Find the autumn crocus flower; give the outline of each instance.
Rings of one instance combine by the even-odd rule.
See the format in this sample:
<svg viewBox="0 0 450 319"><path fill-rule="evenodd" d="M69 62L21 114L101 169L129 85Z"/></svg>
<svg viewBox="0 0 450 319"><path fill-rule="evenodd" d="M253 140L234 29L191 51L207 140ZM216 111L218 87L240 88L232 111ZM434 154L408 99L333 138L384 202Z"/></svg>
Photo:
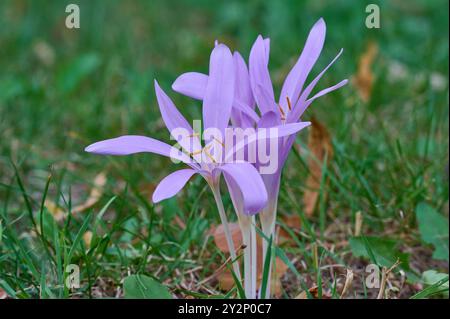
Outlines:
<svg viewBox="0 0 450 319"><path fill-rule="evenodd" d="M285 79L278 101L276 101L268 67L270 47L270 40L258 36L250 52L248 72L245 62L237 52L234 55L234 63L237 87L235 93L232 113L234 117L233 125L245 127L254 126L259 128L278 127L295 123L308 123L300 121L301 116L307 108L316 99L341 87L346 84L347 80L342 81L335 85L322 90L310 98L311 92L324 74L342 53L342 49L326 68L322 71L305 87L306 80L315 63L319 57L325 41L326 27L323 19L319 19L312 28L309 34L303 50L298 60ZM268 203L259 215L263 232L268 237L272 236L275 223L280 182L282 169L295 140L295 134L279 139L278 168L275 172L268 174L261 174L269 196ZM172 86L174 90L197 99L203 99L208 76L200 73L191 72L181 75ZM267 241L263 240L263 253L264 257L267 250ZM254 113L255 102L258 107L261 117ZM239 198L235 202L240 202L239 191L231 198ZM258 169L262 164L256 161L255 165ZM270 290L270 280L268 286L268 297Z"/></svg>
<svg viewBox="0 0 450 319"><path fill-rule="evenodd" d="M92 153L107 155L126 155L143 152L147 152L159 154L187 164L190 168L178 170L168 175L159 183L154 192L152 198L155 203L173 196L180 191L194 174L201 174L206 180L213 192L225 231L232 259L236 259L235 248L232 241L224 208L221 200L219 186L219 178L222 173L234 181L244 196L243 204L247 213L254 213L258 211L267 203L267 193L260 176L254 167L247 162L219 164L214 163L214 159L209 163L203 160L204 156L212 157L207 148L202 148L200 141L197 134L178 110L171 100L163 91L155 80L155 90L161 114L165 124L172 136L186 152L183 152L163 142L144 136L123 136L95 143L89 146L85 150ZM222 132L227 127L232 107L232 98L234 94L234 80L232 55L225 45L217 45L212 52L210 59L210 80L207 85L203 105L203 122L205 128L215 128ZM235 273L240 277L240 272L237 264L233 263ZM187 134L181 135L174 133L181 128Z"/></svg>
<svg viewBox="0 0 450 319"><path fill-rule="evenodd" d="M222 141L211 134L206 146L202 147L198 134L192 128L173 103L155 81L155 90L162 118L172 137L184 151L149 137L128 135L94 143L86 148L87 152L106 155L126 155L143 152L147 152L159 154L187 164L190 168L182 169L170 174L159 183L154 192L152 198L155 203L173 196L180 191L194 174L199 174L204 177L211 188L217 205L228 243L231 257L235 260L236 255L223 205L221 199L219 187L220 176L223 174L227 180L233 182L233 191L238 191L242 195L239 205L243 207L241 213L245 215L251 215L260 211L267 204L267 193L261 177L254 166L245 161L227 162L222 160L231 158L229 152L218 158L212 150L222 147ZM228 48L224 45L217 45L211 53L210 61L209 78L205 90L203 102L203 122L205 134L208 130L218 133L218 136L224 136L230 118L235 87L234 80L233 58ZM292 125L280 128L274 138L297 132L300 125ZM233 263L235 273L240 279L240 273L237 263ZM258 134L254 134L254 140L258 139Z"/></svg>
<svg viewBox="0 0 450 319"><path fill-rule="evenodd" d="M249 67L250 81L254 97L261 113L271 112L277 115L271 118L271 123L266 123L267 127L297 122L307 108L314 100L345 85L349 81L346 79L309 97L311 92L324 74L342 53L342 49L332 61L305 87L306 79L320 55L325 41L326 29L325 21L321 18L313 26L308 36L302 53L284 81L278 101L275 100L273 88L268 68L269 54L269 41L258 36L251 50L249 60ZM269 195L268 205L260 212L260 217L262 229L266 236L272 236L275 224L279 189L282 168L295 141L295 135L280 139L280 145L279 170L273 174L262 175L265 184ZM267 242L263 247L263 254L265 254Z"/></svg>

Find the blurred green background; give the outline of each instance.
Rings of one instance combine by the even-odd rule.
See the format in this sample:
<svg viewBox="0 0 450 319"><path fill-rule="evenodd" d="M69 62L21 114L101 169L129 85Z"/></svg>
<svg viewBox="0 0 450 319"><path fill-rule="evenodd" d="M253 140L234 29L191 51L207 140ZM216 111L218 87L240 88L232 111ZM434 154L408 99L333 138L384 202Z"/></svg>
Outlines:
<svg viewBox="0 0 450 319"><path fill-rule="evenodd" d="M343 239L327 235L325 230L336 221L352 226L356 211L363 211L365 218L365 234L382 233L394 239L414 237L405 241L402 250L414 254L413 247L422 246L415 218L415 210L418 203L426 201L441 214L448 215L448 1L320 1L205 1L182 0L174 1L45 1L1 0L0 8L0 206L6 238L0 247L0 275L14 291L36 296L31 283L39 280L13 248L17 245L11 238L30 232L32 225L25 211L29 208L37 219L48 175L53 174L47 197L62 206L85 201L96 174L105 171L109 179L95 212L114 195L120 196L112 205L114 214L110 222L115 231L102 255L91 254L95 264L83 276L89 280L83 291L91 296L97 277L109 277L118 286L124 271L137 268L151 274L161 265L165 265L156 277L163 281L185 266L183 261L175 265L141 260L142 255L161 252L178 260L188 252L197 255L209 226L217 217L209 195L205 195L202 210L193 204L205 185L197 178L179 200L168 201L159 208L149 202L152 186L174 168L170 161L156 156L143 154L124 158L106 158L83 153L84 147L92 142L124 134L146 135L169 141L169 137L161 120L153 89L153 78L157 80L189 120L200 117L200 103L171 92L170 85L180 73L194 70L207 72L209 55L216 39L241 52L246 60L252 44L258 34L271 38L270 69L277 93L287 73L298 57L311 26L322 16L327 24L327 37L323 52L311 75L317 74L344 47L344 54L320 82L317 89L324 88L345 78L353 79L359 62L369 43L375 43L379 49L372 67L375 79L371 98L367 103L362 101L352 83L314 103L305 114L305 120L313 116L326 126L332 136L335 156L330 166L330 184L320 191L329 194L320 214L309 221L314 232L319 228L322 239L331 243ZM301 158L291 157L286 169L280 203L280 214L301 214L302 203L288 198L301 198L308 169ZM365 28L366 6L370 3L378 4L381 11L381 29ZM81 29L67 29L65 8L71 2L80 6ZM44 253L35 238L26 236L25 248L37 261ZM83 221L82 217L76 217L65 229L66 241L71 242ZM170 220L176 215L189 225L181 232ZM434 265L432 261L418 258L421 266L416 266L418 274ZM166 248L164 242L185 243L180 251ZM306 131L298 137L298 145L305 146L307 135ZM12 162L16 165L25 191L20 188ZM140 237L133 231L143 226L148 232ZM136 237L140 239L131 246L122 244ZM177 287L178 281L167 283L172 288ZM118 266L111 271L105 264ZM126 251L118 254L117 246Z"/></svg>

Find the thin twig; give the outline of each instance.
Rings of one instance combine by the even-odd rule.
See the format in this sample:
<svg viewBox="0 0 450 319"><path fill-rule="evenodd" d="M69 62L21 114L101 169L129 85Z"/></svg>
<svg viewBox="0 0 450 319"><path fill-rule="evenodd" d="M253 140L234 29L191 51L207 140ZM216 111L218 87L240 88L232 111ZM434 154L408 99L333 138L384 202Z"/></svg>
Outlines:
<svg viewBox="0 0 450 319"><path fill-rule="evenodd" d="M399 259L397 259L397 261L388 269L385 267L382 268L382 276L379 293L378 294L377 299L383 299L386 286L387 279L389 274L401 263Z"/></svg>

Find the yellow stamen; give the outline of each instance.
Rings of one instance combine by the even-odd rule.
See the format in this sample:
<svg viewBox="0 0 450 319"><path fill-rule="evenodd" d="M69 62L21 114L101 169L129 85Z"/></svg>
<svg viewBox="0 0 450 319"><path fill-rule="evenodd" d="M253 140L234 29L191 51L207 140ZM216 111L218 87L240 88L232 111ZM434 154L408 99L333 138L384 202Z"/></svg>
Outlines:
<svg viewBox="0 0 450 319"><path fill-rule="evenodd" d="M218 163L216 161L208 151L206 148L206 146L204 150L204 151L207 156L215 163Z"/></svg>
<svg viewBox="0 0 450 319"><path fill-rule="evenodd" d="M225 147L224 143L215 137L212 138L217 142L223 146L221 147Z"/></svg>
<svg viewBox="0 0 450 319"><path fill-rule="evenodd" d="M191 153L193 155L197 155L202 153L203 151L203 149L199 150L198 150Z"/></svg>
<svg viewBox="0 0 450 319"><path fill-rule="evenodd" d="M198 133L195 133L188 135L188 137L197 137L200 135Z"/></svg>

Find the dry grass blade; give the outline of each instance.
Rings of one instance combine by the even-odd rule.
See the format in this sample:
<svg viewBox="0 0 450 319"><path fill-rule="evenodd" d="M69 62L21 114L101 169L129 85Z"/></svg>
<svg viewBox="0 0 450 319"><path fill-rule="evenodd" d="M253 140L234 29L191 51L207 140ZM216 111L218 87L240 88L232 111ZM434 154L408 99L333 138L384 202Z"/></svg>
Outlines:
<svg viewBox="0 0 450 319"><path fill-rule="evenodd" d="M352 284L354 275L353 272L353 270L349 269L347 269L346 278L345 283L340 296L341 300L344 297L349 290Z"/></svg>

